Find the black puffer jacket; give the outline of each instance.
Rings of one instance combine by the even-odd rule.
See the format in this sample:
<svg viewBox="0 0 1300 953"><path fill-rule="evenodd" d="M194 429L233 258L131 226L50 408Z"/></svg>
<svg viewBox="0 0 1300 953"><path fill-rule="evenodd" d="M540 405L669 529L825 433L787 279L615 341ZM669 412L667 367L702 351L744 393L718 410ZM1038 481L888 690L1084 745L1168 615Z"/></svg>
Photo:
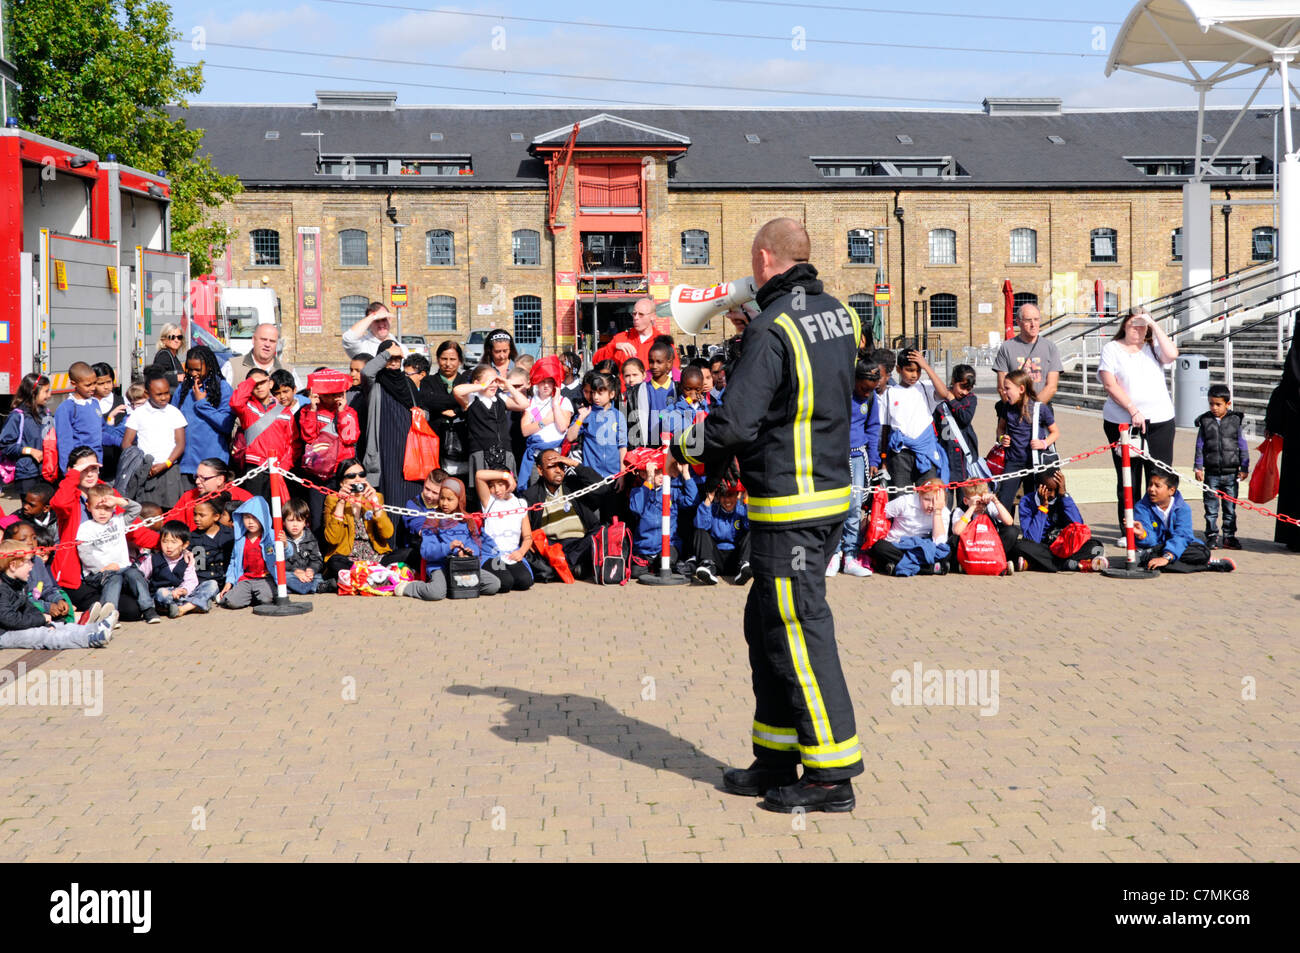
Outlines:
<svg viewBox="0 0 1300 953"><path fill-rule="evenodd" d="M29 602L25 582L12 577L6 573L0 573L0 630L11 631L40 627L48 625L43 613Z"/></svg>

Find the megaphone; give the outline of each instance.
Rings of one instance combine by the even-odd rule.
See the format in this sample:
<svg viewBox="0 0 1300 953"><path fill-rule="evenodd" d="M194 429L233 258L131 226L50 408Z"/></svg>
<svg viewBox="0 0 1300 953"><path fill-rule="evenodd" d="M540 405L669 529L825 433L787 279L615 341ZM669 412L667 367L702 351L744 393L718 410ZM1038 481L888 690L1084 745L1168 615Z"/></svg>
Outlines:
<svg viewBox="0 0 1300 953"><path fill-rule="evenodd" d="M713 317L739 307L750 305L747 309L752 315L758 313L756 306L751 305L756 296L757 290L753 278L749 276L742 279L704 288L698 288L683 284L674 287L668 301L657 306L656 314L661 317L670 317L684 334L696 335Z"/></svg>

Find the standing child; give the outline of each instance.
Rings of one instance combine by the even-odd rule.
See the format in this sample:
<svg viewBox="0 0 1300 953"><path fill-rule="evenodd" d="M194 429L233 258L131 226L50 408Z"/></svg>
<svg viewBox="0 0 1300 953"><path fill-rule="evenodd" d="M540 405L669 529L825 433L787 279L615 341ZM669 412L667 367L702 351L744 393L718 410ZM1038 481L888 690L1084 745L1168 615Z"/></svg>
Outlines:
<svg viewBox="0 0 1300 953"><path fill-rule="evenodd" d="M33 569L33 557L25 544L11 539L0 543L0 648L13 648L55 650L78 648L103 648L111 639L117 614L111 608L101 617L99 612L92 613L97 619L85 625L53 623L51 616L30 603L26 586Z"/></svg>
<svg viewBox="0 0 1300 953"><path fill-rule="evenodd" d="M961 482L974 476L970 468L970 463L978 458L978 442L973 422L977 407L978 399L974 392L976 381L976 371L969 364L958 364L953 367L948 390L952 396L938 406L934 419L940 442L949 460L951 482ZM962 450L960 444L964 444L969 460Z"/></svg>
<svg viewBox="0 0 1300 953"><path fill-rule="evenodd" d="M257 604L269 604L275 599L276 585L273 578L275 562L275 546L268 530L272 524L267 500L259 496L255 496L240 506L235 513L233 546L225 584L218 597L218 604L231 609L240 609ZM286 558L291 555L292 547L286 543Z"/></svg>
<svg viewBox="0 0 1300 953"><path fill-rule="evenodd" d="M919 383L924 362L917 351L899 352L896 363L899 384L888 386L882 408L882 425L881 440L886 453L886 464L891 482L902 485L918 483L931 473L937 474L941 482L948 481L948 463L946 455L939 446L932 419L934 405L930 398L936 388L928 383Z"/></svg>
<svg viewBox="0 0 1300 953"><path fill-rule="evenodd" d="M124 451L138 442L140 450L154 461L137 496L138 501L157 503L165 509L172 507L189 487L177 465L185 451L187 422L182 412L171 404L171 387L166 374L159 366L153 365L145 369L145 385L148 395L148 401L128 415L122 445Z"/></svg>
<svg viewBox="0 0 1300 953"><path fill-rule="evenodd" d="M1231 559L1212 560L1208 548L1194 537L1191 509L1179 492L1179 478L1173 473L1158 472L1150 478L1147 495L1135 504L1133 510L1134 532L1138 548L1136 561L1142 567L1168 573L1188 573L1206 571L1229 572L1237 568Z"/></svg>
<svg viewBox="0 0 1300 953"><path fill-rule="evenodd" d="M69 451L80 446L90 447L98 458L102 458L103 425L104 419L94 395L96 377L90 365L78 360L70 366L68 372L73 392L59 406L55 413L55 427L59 458L59 472L66 471Z"/></svg>
<svg viewBox="0 0 1300 953"><path fill-rule="evenodd" d="M141 607L145 622L155 624L161 621L155 609L147 581L141 572L131 564L126 533L127 524L140 514L140 504L119 497L111 486L97 483L86 490L86 507L92 519L82 521L77 529L78 550L82 571L82 584L98 586L102 603L116 605L120 603L122 586L127 586ZM116 513L117 507L124 508L124 516Z"/></svg>
<svg viewBox="0 0 1300 953"><path fill-rule="evenodd" d="M579 410L565 437L572 443L579 443L582 462L604 479L622 471L627 451L627 418L616 405L617 389L616 378L603 373L593 372L588 375L589 403ZM600 492L600 517L602 523L608 523L616 515L627 512L622 507L623 499L619 493L622 483L622 478Z"/></svg>
<svg viewBox="0 0 1300 953"><path fill-rule="evenodd" d="M879 451L880 426L877 405L877 392L882 377L887 378L887 372L870 360L861 360L856 364L854 389L850 406L850 426L849 455L852 497L843 528L840 548L831 559L826 571L827 576L836 575L842 566L846 575L867 576L873 572L867 562L858 556L863 508L870 505L871 497L866 491L869 477L875 475Z"/></svg>
<svg viewBox="0 0 1300 953"><path fill-rule="evenodd" d="M1213 384L1208 389L1209 411L1196 418L1197 434L1194 463L1196 479L1233 497L1238 497L1238 483L1247 479L1249 468L1249 451L1242 425L1244 415L1231 409L1231 392L1225 384ZM1205 491L1203 495L1207 547L1212 550L1219 547L1218 518L1221 498L1213 492ZM1223 548L1239 551L1242 547L1236 536L1237 522L1234 502L1224 499L1222 503L1223 519Z"/></svg>
<svg viewBox="0 0 1300 953"><path fill-rule="evenodd" d="M286 583L289 591L296 594L311 594L317 592L324 572L324 561L320 547L308 525L310 508L306 500L295 498L289 500L283 515L283 525L287 543L292 546L293 557L286 556Z"/></svg>
<svg viewBox="0 0 1300 953"><path fill-rule="evenodd" d="M537 457L542 450L560 448L573 417L574 407L569 399L558 392L562 371L557 358L547 357L536 363L531 371L530 378L533 394L526 411L521 418L521 433L526 442L519 468L519 481L525 488L529 485Z"/></svg>
<svg viewBox="0 0 1300 953"><path fill-rule="evenodd" d="M332 479L340 462L354 459L360 435L360 424L356 411L343 403L351 378L340 371L324 370L310 374L308 380L312 405L300 409L297 414L297 441L300 448L300 470L314 482L320 483ZM307 499L310 518L309 526L317 530L322 527L324 497L319 491L308 491Z"/></svg>
<svg viewBox="0 0 1300 953"><path fill-rule="evenodd" d="M661 443L661 422L666 410L676 402L678 395L672 376L674 352L670 345L657 340L651 347L649 353L649 378L630 388L627 395L628 446L633 447L650 446L659 447Z"/></svg>
<svg viewBox="0 0 1300 953"><path fill-rule="evenodd" d="M1003 378L1002 401L999 406L998 439L1005 449L1005 471L1009 473L1030 467L1033 451L1046 449L1057 440L1060 430L1055 421L1051 405L1039 402L1029 374L1021 369L1007 373ZM1015 503L1017 490L1023 486L1024 493L1032 498L1037 484L1037 478L1028 475L1020 480L1002 480L998 485L997 495L1009 511ZM1034 433L1034 414L1036 407L1038 412L1038 434Z"/></svg>
<svg viewBox="0 0 1300 953"><path fill-rule="evenodd" d="M163 524L158 548L142 557L136 568L148 579L155 606L174 619L193 611L208 612L218 592L218 583L210 579L200 581L197 575L194 556L189 550L191 535L189 528L183 522L172 520Z"/></svg>
<svg viewBox="0 0 1300 953"><path fill-rule="evenodd" d="M232 455L239 459L249 469L255 468L275 456L287 470L292 460L295 435L295 420L293 409L274 397L272 378L259 368L253 368L232 395L231 406L238 418L242 431L232 447ZM245 487L253 496L268 496L270 482L269 473L264 472L246 482Z"/></svg>
<svg viewBox="0 0 1300 953"><path fill-rule="evenodd" d="M37 373L31 373L24 376L13 399L11 411L0 433L0 456L14 467L14 478L6 491L16 496L20 496L42 481L43 444L45 433L55 424L46 407L51 395L51 386L49 378Z"/></svg>
<svg viewBox="0 0 1300 953"><path fill-rule="evenodd" d="M511 448L511 411L527 412L529 400L498 374L491 364L480 364L472 370L469 383L454 385L453 396L464 412L469 455L469 472L471 481L477 468L504 469L517 472L518 466Z"/></svg>

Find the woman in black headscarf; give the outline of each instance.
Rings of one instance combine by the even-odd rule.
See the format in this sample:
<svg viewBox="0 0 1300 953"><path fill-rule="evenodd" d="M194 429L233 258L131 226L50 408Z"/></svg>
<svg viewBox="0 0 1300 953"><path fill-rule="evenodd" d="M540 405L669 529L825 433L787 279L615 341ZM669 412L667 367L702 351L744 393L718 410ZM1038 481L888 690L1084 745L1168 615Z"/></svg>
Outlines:
<svg viewBox="0 0 1300 953"><path fill-rule="evenodd" d="M1280 467L1277 512L1295 519L1300 519L1300 354L1294 337L1284 364L1282 380L1271 395L1266 414L1265 427L1267 433L1280 435L1283 440ZM1300 551L1300 526L1277 520L1275 527L1275 541L1283 544L1293 551Z"/></svg>
<svg viewBox="0 0 1300 953"><path fill-rule="evenodd" d="M407 440L411 425L411 409L418 406L429 414L428 399L405 374L402 367L403 350L396 342L389 340L382 343L375 358L368 363L362 371L363 380L371 383L366 410L367 441L363 461L368 481L379 490L385 500L402 501L415 497L422 489L423 481L407 481L402 474ZM405 531L402 523L398 520L399 534Z"/></svg>

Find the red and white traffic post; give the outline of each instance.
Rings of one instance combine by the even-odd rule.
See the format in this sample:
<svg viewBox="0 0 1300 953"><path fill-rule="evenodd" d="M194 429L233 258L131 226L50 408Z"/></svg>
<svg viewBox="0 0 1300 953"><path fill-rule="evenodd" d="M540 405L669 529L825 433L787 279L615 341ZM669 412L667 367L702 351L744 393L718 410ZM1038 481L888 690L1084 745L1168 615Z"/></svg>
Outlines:
<svg viewBox="0 0 1300 953"><path fill-rule="evenodd" d="M1154 578L1159 574L1155 571L1139 567L1137 563L1135 541L1131 460L1131 426L1127 425L1121 428L1120 436L1121 468L1123 492L1125 535L1127 556L1125 568L1110 568L1102 570L1102 574L1114 578L1145 579Z"/></svg>
<svg viewBox="0 0 1300 953"><path fill-rule="evenodd" d="M661 469L662 479L661 553L659 574L655 574L647 572L639 578L638 582L650 585L685 585L688 581L682 574L676 574L671 571L670 543L671 529L671 482L668 471L668 465L670 458L670 450L671 434L666 432L662 434L662 447L664 455L663 465Z"/></svg>

